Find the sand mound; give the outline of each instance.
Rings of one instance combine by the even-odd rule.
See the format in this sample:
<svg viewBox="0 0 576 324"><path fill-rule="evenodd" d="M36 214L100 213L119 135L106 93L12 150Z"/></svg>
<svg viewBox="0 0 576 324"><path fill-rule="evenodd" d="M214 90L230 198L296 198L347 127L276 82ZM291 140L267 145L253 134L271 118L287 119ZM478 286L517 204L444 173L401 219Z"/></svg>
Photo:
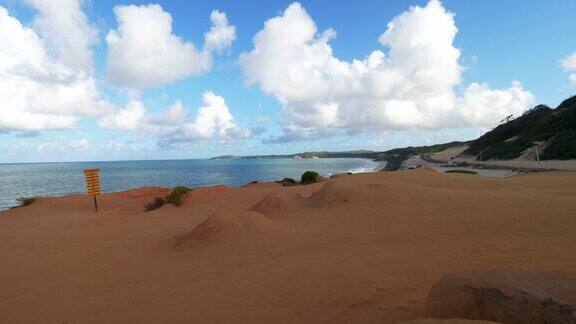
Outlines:
<svg viewBox="0 0 576 324"><path fill-rule="evenodd" d="M144 187L136 189L132 189L115 193L113 195L124 198L135 199L144 197L155 196L162 196L168 194L170 191L170 189L161 187L153 186L148 187Z"/></svg>
<svg viewBox="0 0 576 324"><path fill-rule="evenodd" d="M463 271L444 275L433 287L427 297L426 308L429 315L434 317L453 318L461 318L485 320L495 320L507 323L576 323L576 275L562 272L517 270L489 270Z"/></svg>
<svg viewBox="0 0 576 324"><path fill-rule="evenodd" d="M283 192L279 193L274 193L267 196L254 205L250 210L266 215L273 214L285 210L296 207L302 207L306 205L306 202L299 193L289 192Z"/></svg>
<svg viewBox="0 0 576 324"><path fill-rule="evenodd" d="M213 214L195 227L191 232L176 238L173 244L177 247L197 242L230 239L255 235L259 233L265 233L282 229L281 225L263 215L253 211L227 211Z"/></svg>
<svg viewBox="0 0 576 324"><path fill-rule="evenodd" d="M360 190L354 186L350 184L339 182L328 182L319 190L313 193L310 199L311 204L317 207L335 204L336 203L343 203L351 201L356 198L360 197L362 194Z"/></svg>

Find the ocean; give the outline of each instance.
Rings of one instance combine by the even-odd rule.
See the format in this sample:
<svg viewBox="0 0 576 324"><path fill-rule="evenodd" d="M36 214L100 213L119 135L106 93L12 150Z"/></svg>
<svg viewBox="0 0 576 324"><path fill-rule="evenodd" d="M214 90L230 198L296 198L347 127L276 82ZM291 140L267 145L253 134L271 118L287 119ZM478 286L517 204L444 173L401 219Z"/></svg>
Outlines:
<svg viewBox="0 0 576 324"><path fill-rule="evenodd" d="M344 172L363 172L372 171L378 164L367 159L342 158L338 159L265 159L215 160L200 159L192 160L160 160L46 163L0 164L0 210L4 210L16 205L18 197L60 196L86 192L83 169L92 168L100 168L101 186L103 192L113 192L145 186L153 186L174 187L179 185L193 187L221 184L232 186L238 186L254 181L269 181L280 180L285 177L290 177L298 180L303 172L310 170L326 175Z"/></svg>

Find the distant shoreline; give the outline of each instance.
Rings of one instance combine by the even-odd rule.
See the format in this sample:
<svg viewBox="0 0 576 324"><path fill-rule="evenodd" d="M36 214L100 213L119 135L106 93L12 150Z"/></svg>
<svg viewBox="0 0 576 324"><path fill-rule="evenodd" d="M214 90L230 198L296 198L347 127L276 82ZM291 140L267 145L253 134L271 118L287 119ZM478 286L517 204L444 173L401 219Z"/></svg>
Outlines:
<svg viewBox="0 0 576 324"><path fill-rule="evenodd" d="M386 161L373 161L377 163L378 163L371 172L377 172L384 171L386 166L389 163Z"/></svg>
<svg viewBox="0 0 576 324"><path fill-rule="evenodd" d="M361 158L339 159L255 161L241 161L179 160L118 161L108 162L29 164L16 164L0 165L0 202L0 211L18 205L17 199L23 197L56 197L85 192L85 181L82 169L97 167L101 169L102 189L106 193L126 190L148 186L157 186L172 188L177 186L202 187L221 184L233 187L240 187L254 181L263 182L279 181L286 177L298 180L305 171L315 171L324 175L351 172L371 172L377 163Z"/></svg>

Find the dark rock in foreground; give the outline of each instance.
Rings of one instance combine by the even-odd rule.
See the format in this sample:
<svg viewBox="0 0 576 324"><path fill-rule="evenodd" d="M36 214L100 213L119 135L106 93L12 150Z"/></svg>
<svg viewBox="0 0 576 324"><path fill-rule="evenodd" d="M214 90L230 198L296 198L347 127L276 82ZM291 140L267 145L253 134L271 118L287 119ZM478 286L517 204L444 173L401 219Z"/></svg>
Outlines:
<svg viewBox="0 0 576 324"><path fill-rule="evenodd" d="M456 318L497 321L504 323L576 323L576 274L547 271L491 270L476 270L446 274L434 285L428 295L426 303L426 309L429 316L440 318Z"/></svg>

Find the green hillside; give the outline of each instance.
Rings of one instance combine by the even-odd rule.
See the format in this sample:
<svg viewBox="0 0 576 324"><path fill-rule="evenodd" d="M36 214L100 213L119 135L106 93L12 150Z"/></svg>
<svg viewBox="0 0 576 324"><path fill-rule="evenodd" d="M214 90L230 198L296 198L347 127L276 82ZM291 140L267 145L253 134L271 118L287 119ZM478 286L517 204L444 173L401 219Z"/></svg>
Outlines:
<svg viewBox="0 0 576 324"><path fill-rule="evenodd" d="M474 156L479 160L504 160L517 158L528 150L537 146L542 160L553 159L563 160L576 159L576 95L564 101L555 109L542 105L537 106L517 118L502 124L470 143L468 149L462 154Z"/></svg>

